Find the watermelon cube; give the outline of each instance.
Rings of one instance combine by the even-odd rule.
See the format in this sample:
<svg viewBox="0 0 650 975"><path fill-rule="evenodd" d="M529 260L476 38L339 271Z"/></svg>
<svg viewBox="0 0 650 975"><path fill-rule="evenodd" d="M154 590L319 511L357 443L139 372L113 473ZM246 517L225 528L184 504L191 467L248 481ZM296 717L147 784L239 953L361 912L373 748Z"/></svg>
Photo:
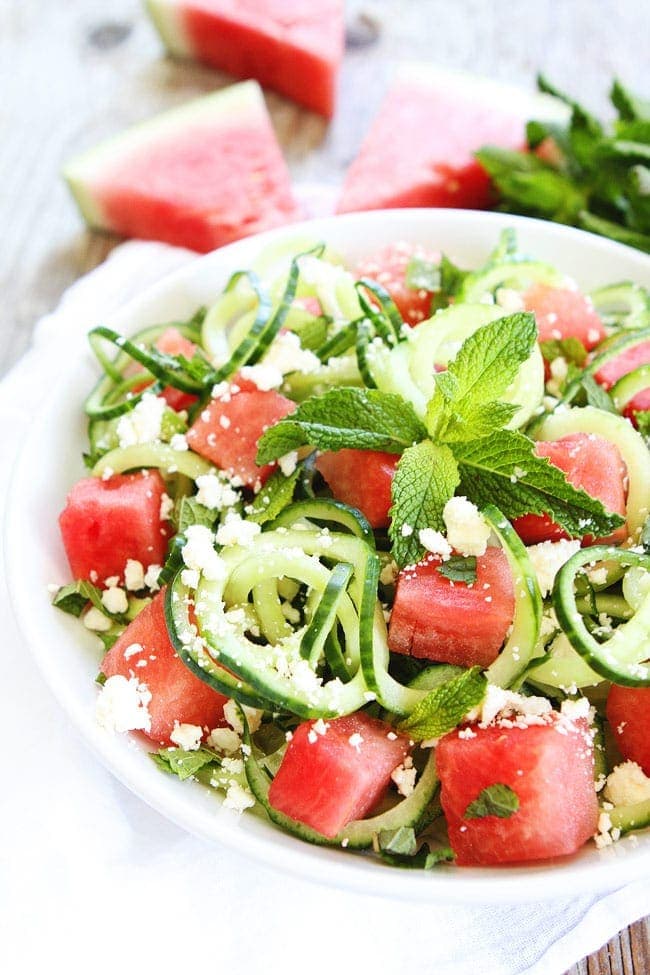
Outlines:
<svg viewBox="0 0 650 975"><path fill-rule="evenodd" d="M431 316L431 308L433 293L425 289L412 289L406 285L406 274L409 263L414 256L426 261L436 262L440 259L440 254L403 242L398 242L387 247L378 252L363 259L358 265L355 272L357 278L365 277L375 280L387 290L395 303L405 323L413 327Z"/></svg>
<svg viewBox="0 0 650 975"><path fill-rule="evenodd" d="M237 378L226 390L212 400L200 414L188 432L187 440L191 448L223 470L232 478L239 478L244 485L254 487L267 479L275 468L275 464L257 465L255 461L258 441L265 430L296 409L294 403L273 390L260 390L251 383Z"/></svg>
<svg viewBox="0 0 650 975"><path fill-rule="evenodd" d="M107 577L123 577L127 559L136 560L146 567L152 564L162 564L165 558L170 527L166 521L161 521L161 504L166 484L157 470L145 470L138 473L114 475L107 479L90 477L78 481L68 493L66 505L59 518L60 531L72 573L75 579L86 579L101 585Z"/></svg>
<svg viewBox="0 0 650 975"><path fill-rule="evenodd" d="M566 288L553 288L539 282L530 288L522 295L526 311L534 312L538 329L538 338L540 342L572 338L577 338L587 350L591 350L603 340L607 334L602 321L589 298L577 290Z"/></svg>
<svg viewBox="0 0 650 975"><path fill-rule="evenodd" d="M108 678L118 675L128 678L137 677L140 683L145 684L151 695L148 709L151 719L151 728L146 733L152 740L162 745L170 745L175 723L196 725L206 731L224 723L223 708L228 698L215 691L189 670L177 655L168 635L164 609L164 590L160 591L130 624L105 656L101 666L102 673Z"/></svg>
<svg viewBox="0 0 650 975"><path fill-rule="evenodd" d="M303 722L294 732L280 767L270 787L269 802L273 807L296 821L303 823L327 837L334 838L350 821L362 818L373 809L388 787L392 772L401 764L412 749L408 739L395 734L389 725L361 712L323 722Z"/></svg>
<svg viewBox="0 0 650 975"><path fill-rule="evenodd" d="M593 739L585 718L571 721L554 712L541 724L502 727L498 724L485 727L479 725L453 731L441 739L436 750L436 763L441 782L441 802L448 826L450 842L459 865L491 865L529 861L573 854L597 831L598 806L594 783ZM505 785L515 792L519 803L518 809L506 819L490 814L479 818L467 818L466 811L484 789L497 784Z"/></svg>
<svg viewBox="0 0 650 975"><path fill-rule="evenodd" d="M396 593L389 628L389 646L392 651L434 661L458 665L487 667L495 660L504 642L514 614L514 589L512 576L505 553L500 548L488 548L484 554L476 558L476 581L470 584L449 579L439 571L442 561L438 556L430 555L416 565L402 569L398 577Z"/></svg>
<svg viewBox="0 0 650 975"><path fill-rule="evenodd" d="M619 379L637 369L650 363L650 340L644 340L627 347L624 351L608 359L594 374L595 380L607 390L611 388Z"/></svg>
<svg viewBox="0 0 650 975"><path fill-rule="evenodd" d="M343 0L235 0L147 0L147 8L164 44L172 54L197 60L226 71L238 78L254 78L262 84L327 117L333 114L338 73L343 54L344 40Z"/></svg>
<svg viewBox="0 0 650 975"><path fill-rule="evenodd" d="M84 218L90 227L111 231L124 236L158 240L205 252L240 238L296 219L299 211L291 193L289 175L269 119L261 91L255 82L249 81L192 101L139 125L71 161L63 172Z"/></svg>
<svg viewBox="0 0 650 975"><path fill-rule="evenodd" d="M494 82L458 73L439 70L428 64L415 64L401 69L393 83L356 158L348 171L336 212L402 207L444 207L487 208L492 200L489 177L473 156L476 151L487 144L513 149L522 149L526 146L525 125L527 118L549 115L549 99L528 97Z"/></svg>
<svg viewBox="0 0 650 975"><path fill-rule="evenodd" d="M636 688L612 685L607 698L606 713L619 749L624 758L635 762L642 768L646 775L650 774L650 688L640 687Z"/></svg>
<svg viewBox="0 0 650 975"><path fill-rule="evenodd" d="M538 441L535 446L535 451L539 457L547 457L552 464L565 472L568 481L574 486L583 489L593 497L599 499L607 510L626 516L626 466L616 445L602 438L592 434L577 433L568 435L552 442ZM569 537L548 515L528 514L514 519L513 526L524 542L529 545L549 540L556 540ZM627 527L623 525L606 538L595 541L591 536L585 536L582 544L620 544L627 536Z"/></svg>
<svg viewBox="0 0 650 975"><path fill-rule="evenodd" d="M319 455L315 465L328 484L335 498L360 510L366 517L373 528L387 527L389 523L389 510L391 506L391 490L394 473L399 459L398 455L381 452L350 449L343 449L335 452L326 451Z"/></svg>

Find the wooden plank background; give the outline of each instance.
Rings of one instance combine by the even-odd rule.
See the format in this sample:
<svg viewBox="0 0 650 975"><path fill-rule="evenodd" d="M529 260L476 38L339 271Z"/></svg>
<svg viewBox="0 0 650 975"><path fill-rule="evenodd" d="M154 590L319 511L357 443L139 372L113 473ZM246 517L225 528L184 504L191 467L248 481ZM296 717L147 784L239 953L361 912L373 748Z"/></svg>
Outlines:
<svg viewBox="0 0 650 975"><path fill-rule="evenodd" d="M101 262L116 241L84 231L58 174L65 158L140 119L228 82L227 76L193 65L175 63L162 57L160 45L137 0L0 0L0 336L0 376L26 348L36 319L54 306L63 291L81 274ZM530 86L538 70L598 111L606 111L606 93L613 74L645 94L650 94L650 4L645 0L388 0L347 3L348 45L341 79L339 110L331 125L270 93L267 101L295 180L339 183L382 96L394 62L411 58L425 59ZM569 975L646 975L650 970L647 921L637 923L591 957L574 966Z"/></svg>

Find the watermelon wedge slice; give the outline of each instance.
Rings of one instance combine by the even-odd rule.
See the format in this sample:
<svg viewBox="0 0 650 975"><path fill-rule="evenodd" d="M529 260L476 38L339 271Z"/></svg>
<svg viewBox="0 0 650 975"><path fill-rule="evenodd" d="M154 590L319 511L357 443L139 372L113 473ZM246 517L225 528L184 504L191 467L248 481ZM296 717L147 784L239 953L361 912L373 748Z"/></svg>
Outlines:
<svg viewBox="0 0 650 975"><path fill-rule="evenodd" d="M295 220L300 213L291 193L289 174L274 133L259 85L251 80L195 100L134 127L72 161L63 172L87 225L126 236L162 241L205 252L235 240Z"/></svg>
<svg viewBox="0 0 650 975"><path fill-rule="evenodd" d="M403 66L398 72L356 158L348 171L336 212L402 207L434 207L487 208L491 202L490 182L486 172L474 158L474 152L488 144L514 150L526 147L525 124L529 118L562 118L566 111L555 99L541 95L532 95L487 79L416 63Z"/></svg>
<svg viewBox="0 0 650 975"><path fill-rule="evenodd" d="M239 0L146 0L147 9L168 51L174 55L194 59L228 72L238 78L253 78L308 108L329 118L333 114L337 79L344 48L343 0Z"/></svg>

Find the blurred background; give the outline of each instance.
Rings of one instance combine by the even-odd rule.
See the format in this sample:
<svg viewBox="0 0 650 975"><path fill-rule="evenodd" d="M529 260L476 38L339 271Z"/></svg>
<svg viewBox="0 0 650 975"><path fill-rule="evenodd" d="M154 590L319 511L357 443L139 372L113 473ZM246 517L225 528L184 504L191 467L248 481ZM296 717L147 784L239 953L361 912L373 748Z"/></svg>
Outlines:
<svg viewBox="0 0 650 975"><path fill-rule="evenodd" d="M4 372L26 347L34 320L53 307L66 287L83 272L98 264L116 241L85 231L59 174L62 163L73 154L149 115L232 81L224 73L167 59L139 0L63 0L0 0L0 225L3 231L0 243L0 330L0 373ZM357 149L384 92L392 66L399 60L426 59L441 65L468 70L531 88L538 70L598 112L606 112L608 87L614 75L646 95L650 92L650 4L637 0L368 0L351 0L346 4L347 40L336 118L330 123L271 92L266 99L295 181L339 182Z"/></svg>

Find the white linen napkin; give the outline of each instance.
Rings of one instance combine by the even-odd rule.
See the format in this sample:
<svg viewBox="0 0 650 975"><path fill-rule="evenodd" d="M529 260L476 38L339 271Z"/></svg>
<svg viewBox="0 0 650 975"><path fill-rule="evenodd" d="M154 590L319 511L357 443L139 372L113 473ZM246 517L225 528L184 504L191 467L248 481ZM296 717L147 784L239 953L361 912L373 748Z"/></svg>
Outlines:
<svg viewBox="0 0 650 975"><path fill-rule="evenodd" d="M13 621L3 576L0 586L0 724L4 754L0 806L0 957L3 971L16 975L65 966L66 973L198 972L206 969L284 975L340 971L411 971L448 975L559 975L631 922L650 912L650 882L642 881L608 893L540 904L470 906L406 903L322 887L262 867L229 850L191 837L128 792L88 751L43 682ZM129 243L117 248L105 263L69 290L57 311L38 324L32 348L0 385L0 504L3 508L12 460L29 422L40 377L51 377L53 350L80 340L89 325L165 273L195 258L191 253L157 244Z"/></svg>

